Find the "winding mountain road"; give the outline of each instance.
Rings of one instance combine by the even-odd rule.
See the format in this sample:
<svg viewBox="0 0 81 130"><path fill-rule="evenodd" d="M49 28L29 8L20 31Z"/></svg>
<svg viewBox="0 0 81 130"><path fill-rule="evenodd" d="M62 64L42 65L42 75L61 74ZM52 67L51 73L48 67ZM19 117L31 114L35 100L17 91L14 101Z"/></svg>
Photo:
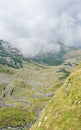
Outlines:
<svg viewBox="0 0 81 130"><path fill-rule="evenodd" d="M41 98L46 96L51 97L55 94L53 92L47 93L40 90L39 91L40 88L45 89L46 87L40 82L29 79L28 81L27 79L28 84L32 86L32 89L38 93L38 94L42 94L40 95L36 95L21 97L17 97L13 96L14 88L14 86L11 86L9 83L5 88L4 87L0 96L0 98L2 102L0 104L1 107L12 107L16 106L11 104L7 105L4 103L4 99L7 95L9 99L10 98L12 101L13 102L23 103L25 107L29 107L31 104L32 103L28 100L24 101L26 100L20 100L23 98ZM39 86L39 89L36 87Z"/></svg>

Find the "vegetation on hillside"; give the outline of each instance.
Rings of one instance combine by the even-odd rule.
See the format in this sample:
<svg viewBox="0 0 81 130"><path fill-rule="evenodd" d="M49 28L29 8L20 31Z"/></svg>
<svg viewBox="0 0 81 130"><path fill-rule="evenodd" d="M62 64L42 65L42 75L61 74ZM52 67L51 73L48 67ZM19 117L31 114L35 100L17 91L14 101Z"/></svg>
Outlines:
<svg viewBox="0 0 81 130"><path fill-rule="evenodd" d="M0 108L0 128L6 128L10 126L13 127L17 126L16 127L30 126L33 122L34 124L34 122L36 118L34 112L29 112L26 110L19 109L15 108Z"/></svg>
<svg viewBox="0 0 81 130"><path fill-rule="evenodd" d="M0 40L0 64L8 66L13 68L17 68L15 69L22 67L23 66L23 62L25 59L21 54L18 49L14 48L11 47L9 43L2 40Z"/></svg>
<svg viewBox="0 0 81 130"><path fill-rule="evenodd" d="M27 59L28 61L32 61L31 60L36 62L48 65L53 66L55 66L63 64L65 61L66 60L74 61L76 63L80 61L81 61L81 47L80 49L78 48L73 47L69 46L66 46L64 43L60 42L58 43L59 45L60 50L58 52L54 51L46 54L42 54L37 56L36 57Z"/></svg>
<svg viewBox="0 0 81 130"><path fill-rule="evenodd" d="M79 66L77 68L66 81L62 88L60 88L56 94L48 104L44 110L42 112L40 116L40 118L31 129L32 130L81 130L81 64L79 64Z"/></svg>

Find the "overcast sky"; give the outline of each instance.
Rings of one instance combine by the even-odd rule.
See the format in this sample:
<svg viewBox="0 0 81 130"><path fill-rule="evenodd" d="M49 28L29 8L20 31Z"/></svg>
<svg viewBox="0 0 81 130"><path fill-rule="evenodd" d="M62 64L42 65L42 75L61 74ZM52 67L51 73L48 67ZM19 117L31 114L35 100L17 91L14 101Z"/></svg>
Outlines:
<svg viewBox="0 0 81 130"><path fill-rule="evenodd" d="M68 45L80 45L81 43L81 0L0 0L0 39L3 39L9 41L19 48L26 56L34 56L40 53L40 52L44 52L44 53L55 50L59 51L59 46L57 45L58 46L54 45L59 41L61 41Z"/></svg>

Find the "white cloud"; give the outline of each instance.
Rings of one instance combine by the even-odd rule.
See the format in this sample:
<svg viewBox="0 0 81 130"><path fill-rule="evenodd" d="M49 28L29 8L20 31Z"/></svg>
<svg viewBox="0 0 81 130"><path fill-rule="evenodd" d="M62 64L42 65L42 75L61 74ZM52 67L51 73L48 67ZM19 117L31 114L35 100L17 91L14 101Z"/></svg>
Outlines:
<svg viewBox="0 0 81 130"><path fill-rule="evenodd" d="M22 51L23 54L27 56L34 56L42 52L45 53L51 51L59 50L58 48L60 47L56 46L57 41L63 41L65 44L70 45L76 45L74 44L80 45L81 43L81 0L11 0L0 0L0 39L2 39L7 40L11 42Z"/></svg>

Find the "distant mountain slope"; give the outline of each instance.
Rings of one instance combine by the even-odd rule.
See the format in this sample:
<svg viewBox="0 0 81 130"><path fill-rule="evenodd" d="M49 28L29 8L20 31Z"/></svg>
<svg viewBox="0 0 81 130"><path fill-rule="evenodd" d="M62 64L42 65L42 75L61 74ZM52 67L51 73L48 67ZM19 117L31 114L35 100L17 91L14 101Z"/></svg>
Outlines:
<svg viewBox="0 0 81 130"><path fill-rule="evenodd" d="M33 130L81 130L81 64L79 64L79 66L77 68L66 81L62 88L60 89L59 90L56 94L48 104L46 107L47 108L43 110L40 116L40 118L36 124L30 129Z"/></svg>
<svg viewBox="0 0 81 130"><path fill-rule="evenodd" d="M23 61L27 61L30 62L32 61L48 65L55 66L60 65L66 61L67 60L71 60L69 61L74 62L76 63L80 61L81 61L81 48L79 49L80 48L76 48L64 45L64 43L60 42L58 42L59 46L60 46L60 50L57 54L57 52L53 52L53 51L49 53L46 54L42 54L32 58L28 58L24 57L21 53L17 48L14 48L10 45L11 44L3 40L0 40L0 64L6 65L14 68L19 68L23 66Z"/></svg>
<svg viewBox="0 0 81 130"><path fill-rule="evenodd" d="M18 68L23 66L23 62L24 58L21 54L18 49L14 48L12 48L8 42L1 40L0 41L0 64L9 66L14 68Z"/></svg>
<svg viewBox="0 0 81 130"><path fill-rule="evenodd" d="M59 42L58 45L59 43L60 51L58 52L52 52L45 54L39 55L33 58L28 59L26 60L32 61L30 60L36 61L36 62L45 64L53 66L55 65L56 66L62 64L65 60L69 59L73 59L77 61L76 62L80 61L81 59L81 48L77 48L69 46L67 46L63 43ZM77 60L77 55L79 57Z"/></svg>

